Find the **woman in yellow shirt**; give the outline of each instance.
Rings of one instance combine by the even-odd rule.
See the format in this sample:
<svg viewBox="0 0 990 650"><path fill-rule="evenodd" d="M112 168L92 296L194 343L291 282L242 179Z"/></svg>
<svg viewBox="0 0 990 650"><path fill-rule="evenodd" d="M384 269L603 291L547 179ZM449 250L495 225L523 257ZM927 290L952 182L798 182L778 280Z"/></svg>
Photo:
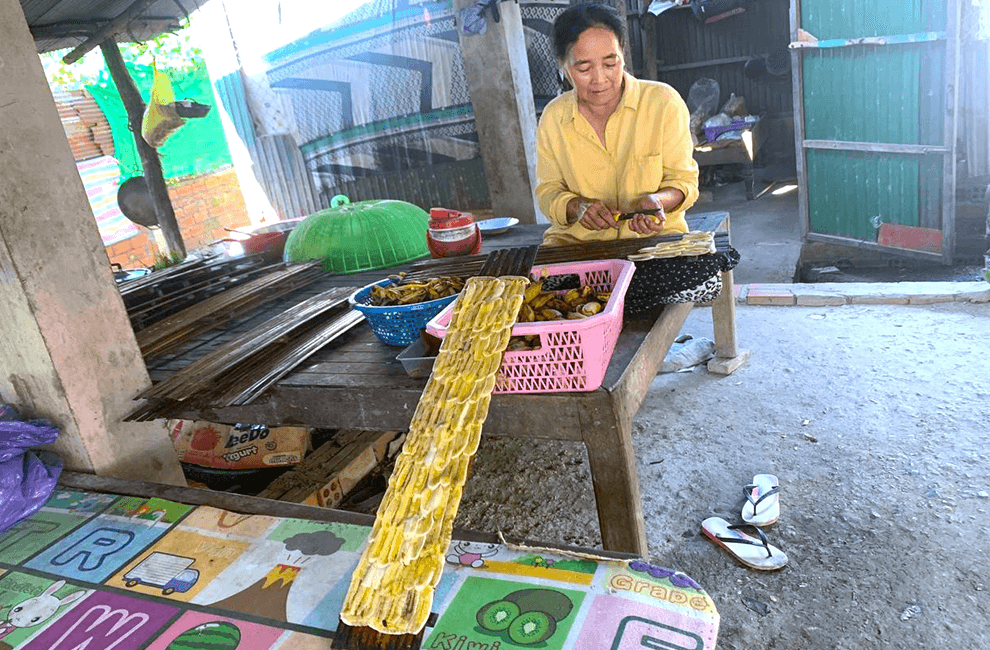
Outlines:
<svg viewBox="0 0 990 650"><path fill-rule="evenodd" d="M537 134L537 196L541 210L553 223L544 236L544 244L554 245L650 236L667 232L688 232L683 214L698 197L698 167L694 160L688 109L676 91L666 84L636 79L624 72L623 49L625 34L622 18L608 5L581 4L566 9L553 24L553 43L559 66L574 88L549 102L541 117ZM656 216L642 214L616 223L615 213L660 209Z"/></svg>

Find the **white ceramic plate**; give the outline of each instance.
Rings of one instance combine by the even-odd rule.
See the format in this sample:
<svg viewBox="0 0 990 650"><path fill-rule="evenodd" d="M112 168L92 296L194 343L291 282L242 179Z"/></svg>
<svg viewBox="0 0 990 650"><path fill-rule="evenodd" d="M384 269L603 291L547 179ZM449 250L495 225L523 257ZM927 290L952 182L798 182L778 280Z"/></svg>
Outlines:
<svg viewBox="0 0 990 650"><path fill-rule="evenodd" d="M518 218L506 217L488 219L477 222L477 225L484 235L495 235L503 233L507 231L519 223Z"/></svg>

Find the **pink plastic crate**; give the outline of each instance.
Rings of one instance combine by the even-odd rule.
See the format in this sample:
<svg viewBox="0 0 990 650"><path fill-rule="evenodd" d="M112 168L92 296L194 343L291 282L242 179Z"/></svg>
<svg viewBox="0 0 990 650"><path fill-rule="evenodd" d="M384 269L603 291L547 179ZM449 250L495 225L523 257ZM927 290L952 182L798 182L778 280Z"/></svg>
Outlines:
<svg viewBox="0 0 990 650"><path fill-rule="evenodd" d="M610 299L601 313L585 319L516 324L512 329L512 336L539 335L541 347L537 350L505 352L493 393L536 393L592 391L600 387L622 326L624 298L635 269L634 263L623 260L603 260L533 267L533 272L538 273L545 269L548 275L578 274L582 287L590 285L598 292L611 291ZM450 321L455 301L427 323L426 331L442 339Z"/></svg>

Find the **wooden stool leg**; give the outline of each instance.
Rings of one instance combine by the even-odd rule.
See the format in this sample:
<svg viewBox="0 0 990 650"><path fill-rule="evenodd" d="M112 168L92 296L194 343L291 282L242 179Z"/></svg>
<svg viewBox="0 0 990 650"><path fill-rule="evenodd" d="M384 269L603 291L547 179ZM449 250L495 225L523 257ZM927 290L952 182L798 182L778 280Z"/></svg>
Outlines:
<svg viewBox="0 0 990 650"><path fill-rule="evenodd" d="M587 449L595 494L603 547L607 550L631 553L645 558L648 550L640 496L636 460L632 441L631 421L627 421L613 408L611 397L606 394L588 393L589 402L582 410L582 426L583 438Z"/></svg>
<svg viewBox="0 0 990 650"><path fill-rule="evenodd" d="M715 357L709 361L707 367L710 372L727 375L748 361L751 355L747 350L739 351L737 347L735 317L735 302L733 272L730 270L721 274L723 287L720 294L712 304L712 316L714 329L715 349Z"/></svg>

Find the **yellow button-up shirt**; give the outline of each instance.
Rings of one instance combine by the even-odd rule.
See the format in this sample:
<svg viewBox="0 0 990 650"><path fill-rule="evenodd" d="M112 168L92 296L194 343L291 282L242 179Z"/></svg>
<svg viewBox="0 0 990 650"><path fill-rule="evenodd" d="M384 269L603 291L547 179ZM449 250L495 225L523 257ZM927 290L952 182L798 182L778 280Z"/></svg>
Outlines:
<svg viewBox="0 0 990 650"><path fill-rule="evenodd" d="M619 229L589 230L579 223L567 224L566 205L575 195L600 200L614 212L631 212L643 196L668 187L681 190L686 198L677 209L667 213L664 232L688 232L684 213L698 198L698 167L694 159L687 106L675 89L663 83L641 80L624 73L625 84L621 102L606 122L604 147L589 122L579 111L574 90L557 97L547 105L540 119L537 135L537 196L541 211L553 222L544 235L544 243L551 245L642 237L623 222Z"/></svg>

